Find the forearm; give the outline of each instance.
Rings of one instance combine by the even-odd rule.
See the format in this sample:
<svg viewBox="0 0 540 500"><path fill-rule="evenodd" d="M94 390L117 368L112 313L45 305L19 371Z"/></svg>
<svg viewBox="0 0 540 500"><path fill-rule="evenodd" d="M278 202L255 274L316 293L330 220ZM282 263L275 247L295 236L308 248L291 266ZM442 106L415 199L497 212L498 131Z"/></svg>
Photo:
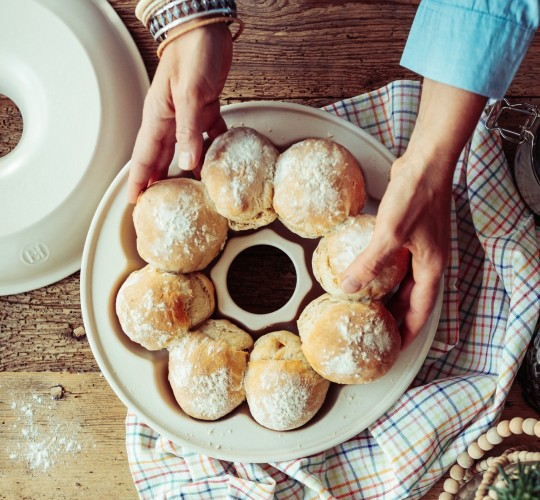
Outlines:
<svg viewBox="0 0 540 500"><path fill-rule="evenodd" d="M464 147L475 129L486 102L486 97L431 80L425 78L423 86L419 111L415 127L405 154L406 157L413 157L417 160L416 164L435 169L441 176L451 179L455 166Z"/></svg>

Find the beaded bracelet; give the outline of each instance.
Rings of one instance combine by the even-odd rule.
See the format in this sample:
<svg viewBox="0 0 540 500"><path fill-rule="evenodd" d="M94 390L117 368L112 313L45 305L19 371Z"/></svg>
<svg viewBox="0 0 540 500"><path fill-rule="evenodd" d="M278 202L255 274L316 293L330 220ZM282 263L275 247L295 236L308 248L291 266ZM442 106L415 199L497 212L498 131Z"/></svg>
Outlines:
<svg viewBox="0 0 540 500"><path fill-rule="evenodd" d="M139 0L135 9L135 15L147 28L149 24L149 20L161 10L167 10L177 8L182 12L177 12L176 17L183 15L187 15L191 13L212 12L221 9L229 9L236 14L236 4L235 0Z"/></svg>
<svg viewBox="0 0 540 500"><path fill-rule="evenodd" d="M135 10L135 14L137 18L143 24L147 27L147 22L150 16L154 13L161 7L165 5L170 0L139 0L136 6Z"/></svg>
<svg viewBox="0 0 540 500"><path fill-rule="evenodd" d="M489 485L497 475L498 465L502 467L517 461L523 461L540 460L540 452L533 452L520 447L508 449L500 457L490 457L474 464L483 457L486 452L492 449L506 438L512 435L524 434L540 438L540 421L534 418L526 418L516 417L509 421L505 420L483 434L463 452L457 457L456 464L452 466L449 472L449 478L443 483L443 492L439 495L439 500L453 500L459 489L462 485L471 479L478 473L484 473L482 480L475 493L475 500L490 500L488 493Z"/></svg>
<svg viewBox="0 0 540 500"><path fill-rule="evenodd" d="M157 50L157 54L158 58L161 58L163 52L167 45L181 36L186 33L200 27L218 23L229 22L237 22L239 26L236 32L233 36L233 41L240 35L243 29L243 22L238 18L232 18L212 17L207 19L203 19L195 23L191 23L183 28L177 30L163 41L162 41Z"/></svg>
<svg viewBox="0 0 540 500"><path fill-rule="evenodd" d="M226 18L230 21L237 20L236 11L236 0L140 0L137 5L135 11L136 16L149 30L154 39L159 42L163 42L167 37L169 30L183 24L196 19L221 17Z"/></svg>

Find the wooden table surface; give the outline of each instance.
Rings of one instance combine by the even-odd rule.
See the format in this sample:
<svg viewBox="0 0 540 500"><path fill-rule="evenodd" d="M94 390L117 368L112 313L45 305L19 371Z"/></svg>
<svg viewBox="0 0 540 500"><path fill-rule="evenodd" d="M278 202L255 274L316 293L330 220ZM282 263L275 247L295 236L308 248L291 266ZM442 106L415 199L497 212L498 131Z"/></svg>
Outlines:
<svg viewBox="0 0 540 500"><path fill-rule="evenodd" d="M0 298L0 427L2 439L0 454L0 498L137 498L126 460L124 422L126 410L102 376L84 335L79 296L79 277L77 273L55 284L33 291ZM418 77L398 65L418 1L412 0L373 1L271 0L252 2L242 0L237 3L247 28L235 47L234 61L223 96L223 103L254 100L279 100L300 103L317 107L378 88L393 80ZM536 39L508 93L514 101L526 101L540 105L540 42ZM155 44L134 16L135 0L109 0L132 34L152 77L156 67ZM12 149L20 136L21 122L16 109L3 97L0 101L0 156ZM520 385L515 382L503 416L539 417L522 401ZM50 392L59 384L64 388L64 396L56 401ZM425 498L436 499L441 486L439 482ZM506 153L511 163L515 149L507 145ZM520 437L505 444L522 443L525 438Z"/></svg>

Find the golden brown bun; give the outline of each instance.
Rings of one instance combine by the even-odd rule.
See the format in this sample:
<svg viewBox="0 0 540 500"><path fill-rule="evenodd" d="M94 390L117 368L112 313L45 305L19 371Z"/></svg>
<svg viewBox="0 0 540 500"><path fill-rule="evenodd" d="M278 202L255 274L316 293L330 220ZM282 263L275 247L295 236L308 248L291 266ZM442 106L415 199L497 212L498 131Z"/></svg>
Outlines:
<svg viewBox="0 0 540 500"><path fill-rule="evenodd" d="M228 228L227 220L216 212L203 184L199 181L183 178L171 178L154 183L140 195L133 212L133 218L137 239L137 250L144 260L158 268L173 272L187 273L203 269L216 257L225 244Z"/></svg>
<svg viewBox="0 0 540 500"><path fill-rule="evenodd" d="M311 302L303 311L298 321L298 326L304 354L314 370L330 381L342 384L361 384L373 381L381 377L392 367L398 356L401 344L401 339L396 321L387 309L379 301L365 302L352 302L326 294Z"/></svg>
<svg viewBox="0 0 540 500"><path fill-rule="evenodd" d="M282 223L295 233L306 238L314 238L322 236L349 217L360 213L365 203L365 185L360 166L350 152L342 146L328 139L307 139L293 145L280 155L277 162L274 183L274 196L273 205Z"/></svg>
<svg viewBox="0 0 540 500"><path fill-rule="evenodd" d="M233 323L225 319L214 320L216 319L209 319L198 327L198 331L205 334L210 338L217 341L224 341L232 348L237 351L249 352L253 349L254 343L252 337L246 332Z"/></svg>
<svg viewBox="0 0 540 500"><path fill-rule="evenodd" d="M214 287L210 279L201 273L177 274L159 270L148 264L143 268L130 274L120 288L116 298L116 311L122 330L133 341L150 350L158 350L168 347L172 341L211 316L215 308Z"/></svg>
<svg viewBox="0 0 540 500"><path fill-rule="evenodd" d="M310 420L322 406L330 383L316 373L310 366L302 352L299 336L287 331L278 331L264 335L257 340L249 361L245 379L246 396L251 414L258 423L270 429L280 431L298 428Z"/></svg>
<svg viewBox="0 0 540 500"><path fill-rule="evenodd" d="M409 253L407 249L403 248L395 254L379 276L359 291L352 294L347 294L341 289L340 284L346 270L359 254L364 251L371 239L375 225L375 216L366 214L349 218L342 224L321 239L312 257L312 263L314 276L326 292L336 296L357 300L362 299L380 299L400 283L406 275L409 265Z"/></svg>
<svg viewBox="0 0 540 500"><path fill-rule="evenodd" d="M230 227L235 230L254 229L270 223L277 217L272 205L273 191L273 180L278 151L268 139L253 129L245 127L238 127L229 130L215 139L206 154L201 176L204 184L219 213L228 219Z"/></svg>
<svg viewBox="0 0 540 500"><path fill-rule="evenodd" d="M208 320L198 329L182 337L169 348L169 382L178 403L185 413L195 418L206 420L215 420L229 413L245 400L244 379L249 351L253 346L253 341L250 335L227 320Z"/></svg>

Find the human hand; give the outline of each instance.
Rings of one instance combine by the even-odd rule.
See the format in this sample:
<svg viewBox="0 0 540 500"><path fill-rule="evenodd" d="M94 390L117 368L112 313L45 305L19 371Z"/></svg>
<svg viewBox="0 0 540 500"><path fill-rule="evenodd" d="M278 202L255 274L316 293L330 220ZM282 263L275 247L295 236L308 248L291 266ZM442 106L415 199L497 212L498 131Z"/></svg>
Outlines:
<svg viewBox="0 0 540 500"><path fill-rule="evenodd" d="M396 318L401 321L402 349L411 343L428 319L436 300L441 276L446 268L448 256L450 224L450 210L452 187L451 169L430 169L423 159L406 154L393 163L390 182L379 207L373 236L367 248L358 256L345 273L348 278L342 285L345 291L352 292L365 285L380 274L395 252L405 246L411 253L411 271L396 294L392 298L389 307Z"/></svg>
<svg viewBox="0 0 540 500"><path fill-rule="evenodd" d="M178 144L178 167L183 170L193 170L198 164L202 153L203 137L205 131L211 140L228 129L220 113L219 97L225 84L232 61L232 36L227 26L221 23L195 29L180 36L165 48L145 100L141 126L137 136L132 156L128 182L128 201L134 203L142 190L155 181L165 177L174 155L176 142Z"/></svg>
<svg viewBox="0 0 540 500"><path fill-rule="evenodd" d="M396 250L403 246L409 249L412 255L410 278L402 284L391 305L392 311L401 321L402 349L412 342L428 319L436 299L439 282L447 264L450 226L450 214L453 173L460 154L475 128L486 102L486 97L428 79L424 79L419 110L415 127L405 154L393 163L390 181L379 207L375 229L370 243L345 272L342 287L346 293L353 293L376 277Z"/></svg>

